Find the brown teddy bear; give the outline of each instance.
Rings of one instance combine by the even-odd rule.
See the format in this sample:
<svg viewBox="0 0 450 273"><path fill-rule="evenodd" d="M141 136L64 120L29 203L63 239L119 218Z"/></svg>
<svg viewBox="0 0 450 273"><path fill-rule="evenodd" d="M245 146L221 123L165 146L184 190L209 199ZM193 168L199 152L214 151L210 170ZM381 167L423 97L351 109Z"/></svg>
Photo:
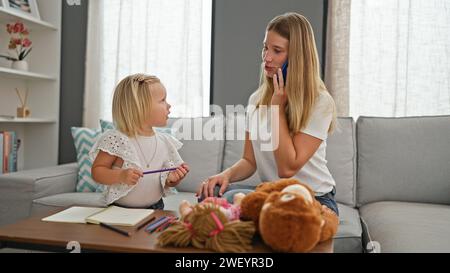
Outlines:
<svg viewBox="0 0 450 273"><path fill-rule="evenodd" d="M247 195L241 202L241 220L253 220L256 227L265 243L273 249L282 252L307 252L311 250L320 242L326 241L330 239L336 234L339 221L337 215L331 210L323 208L321 204L314 198L314 193L308 185L302 183L295 179L284 179L274 182L266 182L258 185L255 191Z"/></svg>

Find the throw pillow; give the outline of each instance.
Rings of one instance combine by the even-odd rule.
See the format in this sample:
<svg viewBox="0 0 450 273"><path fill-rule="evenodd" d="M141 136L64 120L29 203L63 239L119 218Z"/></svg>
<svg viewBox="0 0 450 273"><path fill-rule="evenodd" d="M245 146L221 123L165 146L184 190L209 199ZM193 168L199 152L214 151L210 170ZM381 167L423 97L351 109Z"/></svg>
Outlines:
<svg viewBox="0 0 450 273"><path fill-rule="evenodd" d="M95 130L88 128L72 127L71 130L74 141L75 146L77 155L78 169L78 179L76 188L77 192L101 192L105 189L104 185L96 183L93 179L91 173L91 168L93 163L89 157L89 153L91 149L95 143L97 139L100 134L100 130Z"/></svg>

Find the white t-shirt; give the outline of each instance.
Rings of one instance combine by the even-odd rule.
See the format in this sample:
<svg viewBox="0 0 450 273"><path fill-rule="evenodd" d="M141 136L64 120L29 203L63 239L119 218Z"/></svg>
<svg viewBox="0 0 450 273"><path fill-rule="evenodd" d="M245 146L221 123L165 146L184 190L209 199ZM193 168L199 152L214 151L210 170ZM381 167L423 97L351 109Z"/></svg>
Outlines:
<svg viewBox="0 0 450 273"><path fill-rule="evenodd" d="M328 92L321 92L312 113L309 123L301 132L323 140L321 144L316 152L297 174L292 177L297 179L304 183L308 184L315 192L317 197L330 192L336 184L327 167L326 152L326 141L328 137L328 132L332 119L332 99ZM258 91L250 96L246 120L246 130L250 133L258 174L263 181L274 181L279 179L273 148L271 127L270 124L271 120L270 113L263 108L254 109L258 102L262 92ZM271 149L267 149L269 145Z"/></svg>
<svg viewBox="0 0 450 273"><path fill-rule="evenodd" d="M134 138L130 138L130 142L134 147L144 172L149 171L163 169L164 164L169 158L169 154L168 149L162 135L155 133L155 135L150 137L146 136L138 136ZM163 192L160 181L161 173L145 175L128 194L116 201L117 204L126 207L143 208L147 208L157 202L162 198Z"/></svg>

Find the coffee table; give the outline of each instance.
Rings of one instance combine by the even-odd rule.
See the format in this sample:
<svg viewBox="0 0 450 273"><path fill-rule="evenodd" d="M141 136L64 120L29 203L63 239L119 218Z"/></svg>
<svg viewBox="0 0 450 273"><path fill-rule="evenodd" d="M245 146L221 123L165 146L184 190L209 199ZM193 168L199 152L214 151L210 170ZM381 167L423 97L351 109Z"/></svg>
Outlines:
<svg viewBox="0 0 450 273"><path fill-rule="evenodd" d="M82 224L47 222L41 221L41 219L63 210L59 209L45 214L36 215L11 225L5 226L0 228L0 248L15 248L52 251L59 252L70 252L71 250L85 252L121 252L144 253L203 253L208 251L191 247L187 248L161 247L157 245L157 239L158 233L151 234L145 231L145 227L137 231L135 227L121 227L121 229L127 230L132 233L130 237L125 236L95 224ZM318 245L312 252L321 253L333 253L333 239ZM268 253L273 251L261 242L261 240L255 239L253 249L249 252L254 253ZM150 216L160 217L166 215L175 215L178 213L171 211L161 211L157 210ZM141 222L143 223L148 219L145 219Z"/></svg>

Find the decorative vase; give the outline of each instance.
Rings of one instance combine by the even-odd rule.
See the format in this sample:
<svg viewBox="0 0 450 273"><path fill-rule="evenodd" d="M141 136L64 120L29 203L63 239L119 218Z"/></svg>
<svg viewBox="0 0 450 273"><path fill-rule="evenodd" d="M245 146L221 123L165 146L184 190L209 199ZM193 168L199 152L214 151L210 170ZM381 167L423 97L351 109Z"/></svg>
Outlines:
<svg viewBox="0 0 450 273"><path fill-rule="evenodd" d="M31 113L30 110L26 107L18 107L17 110L17 117L20 118L25 118L29 117Z"/></svg>
<svg viewBox="0 0 450 273"><path fill-rule="evenodd" d="M28 71L28 65L27 61L23 60L19 61L13 61L12 64L12 68L17 70Z"/></svg>

